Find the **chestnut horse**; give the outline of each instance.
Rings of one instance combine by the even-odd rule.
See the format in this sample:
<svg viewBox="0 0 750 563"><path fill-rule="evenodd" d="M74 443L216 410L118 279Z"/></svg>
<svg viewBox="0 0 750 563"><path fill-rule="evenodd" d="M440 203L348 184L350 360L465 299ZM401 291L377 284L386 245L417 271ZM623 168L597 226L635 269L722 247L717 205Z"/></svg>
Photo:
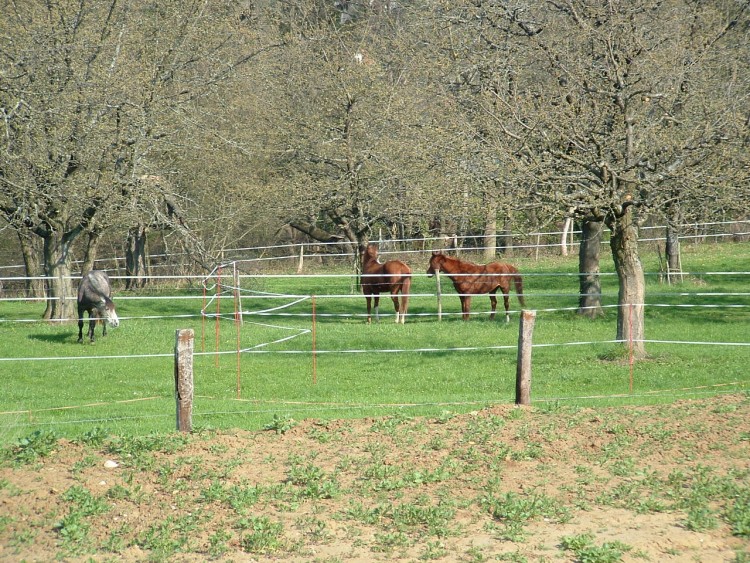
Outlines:
<svg viewBox="0 0 750 563"><path fill-rule="evenodd" d="M479 265L448 256L437 251L433 251L427 272L430 277L438 271L447 273L460 297L463 320L469 320L471 296L475 294L489 294L491 305L490 319L494 319L497 303L496 292L500 288L504 296L504 303L506 314L506 322L509 322L509 294L511 281L513 281L520 304L525 307L523 292L522 278L518 270L510 264L495 262L484 265Z"/></svg>
<svg viewBox="0 0 750 563"><path fill-rule="evenodd" d="M396 323L404 324L407 311L412 272L408 265L398 260L393 260L382 263L378 260L378 247L375 243L360 247L361 255L362 276L360 284L367 303L367 322L371 324L371 300L374 299L374 304L376 320L379 320L379 301L381 292L390 292L396 313L395 317ZM399 303L399 291L401 295L401 302Z"/></svg>

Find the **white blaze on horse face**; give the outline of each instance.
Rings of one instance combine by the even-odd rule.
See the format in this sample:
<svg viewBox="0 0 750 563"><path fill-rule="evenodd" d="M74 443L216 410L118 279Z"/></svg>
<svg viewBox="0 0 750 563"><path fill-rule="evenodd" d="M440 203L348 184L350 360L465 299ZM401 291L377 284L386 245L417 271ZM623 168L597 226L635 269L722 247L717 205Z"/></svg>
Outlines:
<svg viewBox="0 0 750 563"><path fill-rule="evenodd" d="M116 312L114 305L104 302L97 308L102 318L106 320L109 325L114 328L119 327L119 319Z"/></svg>
<svg viewBox="0 0 750 563"><path fill-rule="evenodd" d="M110 311L108 308L108 321L110 325L110 326L115 328L119 326L119 319L116 312L114 308L113 307Z"/></svg>

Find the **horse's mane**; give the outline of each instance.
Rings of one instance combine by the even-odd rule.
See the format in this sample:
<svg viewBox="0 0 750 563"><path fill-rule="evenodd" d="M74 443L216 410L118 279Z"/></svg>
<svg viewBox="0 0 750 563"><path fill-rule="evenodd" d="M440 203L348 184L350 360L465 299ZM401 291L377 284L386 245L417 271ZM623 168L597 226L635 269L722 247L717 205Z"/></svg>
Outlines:
<svg viewBox="0 0 750 563"><path fill-rule="evenodd" d="M451 256L444 254L439 254L442 258L443 263L449 263L453 265L457 269L466 271L468 269L468 273L481 272L485 267L472 262L461 260L456 257Z"/></svg>

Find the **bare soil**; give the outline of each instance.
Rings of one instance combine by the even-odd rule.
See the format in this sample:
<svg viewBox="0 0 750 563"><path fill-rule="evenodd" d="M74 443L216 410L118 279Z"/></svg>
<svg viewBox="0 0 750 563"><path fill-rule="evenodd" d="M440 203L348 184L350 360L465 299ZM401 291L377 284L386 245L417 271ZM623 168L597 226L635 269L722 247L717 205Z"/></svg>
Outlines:
<svg viewBox="0 0 750 563"><path fill-rule="evenodd" d="M128 444L109 437L96 445L59 440L51 454L22 465L9 458L0 467L0 561L92 560L97 561L420 561L584 561L571 538L582 538L600 553L589 551L587 561L750 561L750 537L736 522L750 482L750 397L729 395L662 406L567 410L495 406L468 414L431 419L399 417L278 424L277 431L208 431Z"/></svg>

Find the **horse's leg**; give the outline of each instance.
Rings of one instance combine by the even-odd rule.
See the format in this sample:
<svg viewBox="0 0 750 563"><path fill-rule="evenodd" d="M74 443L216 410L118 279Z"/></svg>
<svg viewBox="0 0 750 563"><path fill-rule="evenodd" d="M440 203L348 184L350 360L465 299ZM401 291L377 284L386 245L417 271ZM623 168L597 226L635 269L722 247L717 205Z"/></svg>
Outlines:
<svg viewBox="0 0 750 563"><path fill-rule="evenodd" d="M399 288L394 288L396 289L391 290L391 299L393 303L395 312L395 322L398 323L400 322L400 307L398 294Z"/></svg>
<svg viewBox="0 0 750 563"><path fill-rule="evenodd" d="M492 291L491 291L489 295L491 306L490 320L494 320L496 311L497 301L496 294L495 296L496 289Z"/></svg>
<svg viewBox="0 0 750 563"><path fill-rule="evenodd" d="M374 296L374 307L376 322L379 322L379 301L380 297L379 293Z"/></svg>
<svg viewBox="0 0 750 563"><path fill-rule="evenodd" d="M401 296L402 294L400 312L401 313L400 320L401 324L405 324L405 318L407 314L408 308L408 303L410 291L411 280L410 276L403 279L401 287Z"/></svg>
<svg viewBox="0 0 750 563"><path fill-rule="evenodd" d="M88 335L91 343L95 342L95 328L97 320L97 315L92 312L89 316L89 324Z"/></svg>
<svg viewBox="0 0 750 563"><path fill-rule="evenodd" d="M106 336L107 332L107 326L108 322L106 319L102 318L101 321L103 328L102 336Z"/></svg>
<svg viewBox="0 0 750 563"><path fill-rule="evenodd" d="M506 287L508 288L503 288L503 298L504 302L505 312L506 323L509 323L510 319L509 314L509 293L510 287Z"/></svg>
<svg viewBox="0 0 750 563"><path fill-rule="evenodd" d="M371 297L370 295L366 295L367 311L367 324L371 323Z"/></svg>
<svg viewBox="0 0 750 563"><path fill-rule="evenodd" d="M469 321L470 311L471 296L461 296L462 313L462 317L464 321Z"/></svg>
<svg viewBox="0 0 750 563"><path fill-rule="evenodd" d="M79 330L78 337L78 342L81 343L83 342L83 327L84 325L83 314L84 313L79 311L78 326Z"/></svg>

